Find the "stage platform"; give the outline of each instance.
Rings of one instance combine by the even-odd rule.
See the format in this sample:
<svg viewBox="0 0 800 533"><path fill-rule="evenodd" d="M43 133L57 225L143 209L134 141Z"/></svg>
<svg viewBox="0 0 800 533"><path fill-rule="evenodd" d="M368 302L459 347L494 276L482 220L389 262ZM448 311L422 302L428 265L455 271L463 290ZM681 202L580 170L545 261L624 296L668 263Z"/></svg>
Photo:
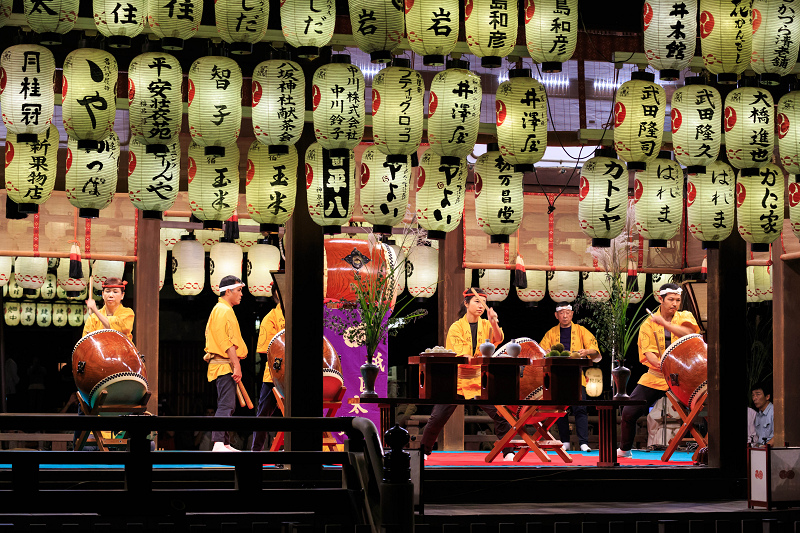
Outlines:
<svg viewBox="0 0 800 533"><path fill-rule="evenodd" d="M551 468L555 467L570 468L577 468L596 467L599 459L599 452L595 450L590 452L568 451L573 460L573 463L566 463L553 451L548 452L548 457L552 459L549 463L541 461L535 454L529 453L520 462L504 461L500 455L491 463L487 463L484 459L488 451L434 451L425 461L425 469L440 468L475 467L480 468L493 467L504 468L537 467ZM664 451L643 451L633 450L633 458L618 458L620 467L661 466L693 466L692 453L684 452L675 452L667 463L660 460Z"/></svg>

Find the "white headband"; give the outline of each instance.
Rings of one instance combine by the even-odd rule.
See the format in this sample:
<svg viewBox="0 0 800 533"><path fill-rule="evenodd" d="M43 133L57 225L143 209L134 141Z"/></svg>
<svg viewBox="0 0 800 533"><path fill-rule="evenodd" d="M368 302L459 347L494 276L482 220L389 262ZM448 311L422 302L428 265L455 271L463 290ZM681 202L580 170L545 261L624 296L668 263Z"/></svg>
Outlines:
<svg viewBox="0 0 800 533"><path fill-rule="evenodd" d="M558 312L564 310L568 310L572 311L572 306L568 304L562 306L556 307L555 311Z"/></svg>
<svg viewBox="0 0 800 533"><path fill-rule="evenodd" d="M237 282L231 285L221 286L219 288L220 293L229 290L244 286L244 283L240 282Z"/></svg>
<svg viewBox="0 0 800 533"><path fill-rule="evenodd" d="M668 288L660 290L658 294L661 296L665 296L671 293L678 294L676 295L681 295L682 293L682 288L673 289L671 288Z"/></svg>

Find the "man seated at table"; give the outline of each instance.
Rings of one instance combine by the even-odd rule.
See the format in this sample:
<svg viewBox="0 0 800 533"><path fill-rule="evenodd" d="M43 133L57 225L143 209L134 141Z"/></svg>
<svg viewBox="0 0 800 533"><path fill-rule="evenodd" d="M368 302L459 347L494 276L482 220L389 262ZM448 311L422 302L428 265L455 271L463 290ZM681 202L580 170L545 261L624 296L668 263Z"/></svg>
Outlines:
<svg viewBox="0 0 800 533"><path fill-rule="evenodd" d="M752 446L765 446L766 444L773 445L774 435L774 412L773 405L771 401L771 387L766 383L759 383L754 386L751 391L752 399L755 409L752 426L749 430L749 441Z"/></svg>

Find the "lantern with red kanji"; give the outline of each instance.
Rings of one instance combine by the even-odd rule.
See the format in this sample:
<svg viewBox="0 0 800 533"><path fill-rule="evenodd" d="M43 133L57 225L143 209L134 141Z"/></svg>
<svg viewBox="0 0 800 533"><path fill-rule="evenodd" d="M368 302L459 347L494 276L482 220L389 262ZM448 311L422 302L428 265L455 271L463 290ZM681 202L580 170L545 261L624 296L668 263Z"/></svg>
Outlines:
<svg viewBox="0 0 800 533"><path fill-rule="evenodd" d="M702 77L686 77L685 81L686 85L676 90L672 98L671 119L672 141L676 160L687 168L688 173L702 173L706 166L714 162L718 157L722 135L720 119L723 113L722 102L719 92L714 88L704 84Z"/></svg>
<svg viewBox="0 0 800 533"><path fill-rule="evenodd" d="M731 165L737 169L747 169L745 174L755 172L755 169L766 166L770 162L774 148L774 106L771 94L765 89L753 87L741 87L731 91L725 99L724 121L726 148L726 154Z"/></svg>
<svg viewBox="0 0 800 533"><path fill-rule="evenodd" d="M654 82L654 74L642 71L632 73L631 80L622 84L617 91L614 109L614 147L619 157L626 162L629 170L641 171L657 158L662 144L666 104L666 97L664 89Z"/></svg>

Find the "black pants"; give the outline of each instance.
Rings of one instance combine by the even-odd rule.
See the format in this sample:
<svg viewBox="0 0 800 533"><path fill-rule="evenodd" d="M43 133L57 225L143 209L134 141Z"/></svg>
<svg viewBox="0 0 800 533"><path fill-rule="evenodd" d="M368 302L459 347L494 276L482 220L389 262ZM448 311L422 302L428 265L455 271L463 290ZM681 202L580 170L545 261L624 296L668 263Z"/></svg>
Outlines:
<svg viewBox="0 0 800 533"><path fill-rule="evenodd" d="M626 451L631 450L635 436L637 420L643 415L647 414L654 403L661 398L665 396L666 391L662 391L638 384L630 395L630 400L645 400L648 405L638 406L625 406L622 411L621 432L620 449Z"/></svg>
<svg viewBox="0 0 800 533"><path fill-rule="evenodd" d="M588 414L586 406L569 406L575 419L576 431L580 445L584 444L588 445ZM568 415L556 419L556 424L558 428L560 440L565 443L569 442L570 433ZM585 401L587 398L585 387L582 387L581 399Z"/></svg>
<svg viewBox="0 0 800 533"><path fill-rule="evenodd" d="M236 405L236 390L237 384L233 379L232 374L226 374L216 378L217 398L217 409L215 415L217 417L229 417L233 415ZM212 442L223 442L228 445L227 431L212 431Z"/></svg>
<svg viewBox="0 0 800 533"><path fill-rule="evenodd" d="M440 404L434 406L430 418L425 426L421 442L421 450L426 454L431 452L436 441L447 421L457 408L463 408L463 406L447 404L444 405ZM479 407L494 420L494 432L498 439L502 438L511 428L510 424L498 413L496 408L492 405L482 405ZM514 449L509 447L503 450L504 454L511 452Z"/></svg>
<svg viewBox="0 0 800 533"><path fill-rule="evenodd" d="M261 388L257 411L257 417L271 417L277 407L277 403L274 390L274 384L270 382L263 382ZM251 447L251 451L262 451L267 437L267 432L263 431L255 431L253 434L253 439Z"/></svg>

